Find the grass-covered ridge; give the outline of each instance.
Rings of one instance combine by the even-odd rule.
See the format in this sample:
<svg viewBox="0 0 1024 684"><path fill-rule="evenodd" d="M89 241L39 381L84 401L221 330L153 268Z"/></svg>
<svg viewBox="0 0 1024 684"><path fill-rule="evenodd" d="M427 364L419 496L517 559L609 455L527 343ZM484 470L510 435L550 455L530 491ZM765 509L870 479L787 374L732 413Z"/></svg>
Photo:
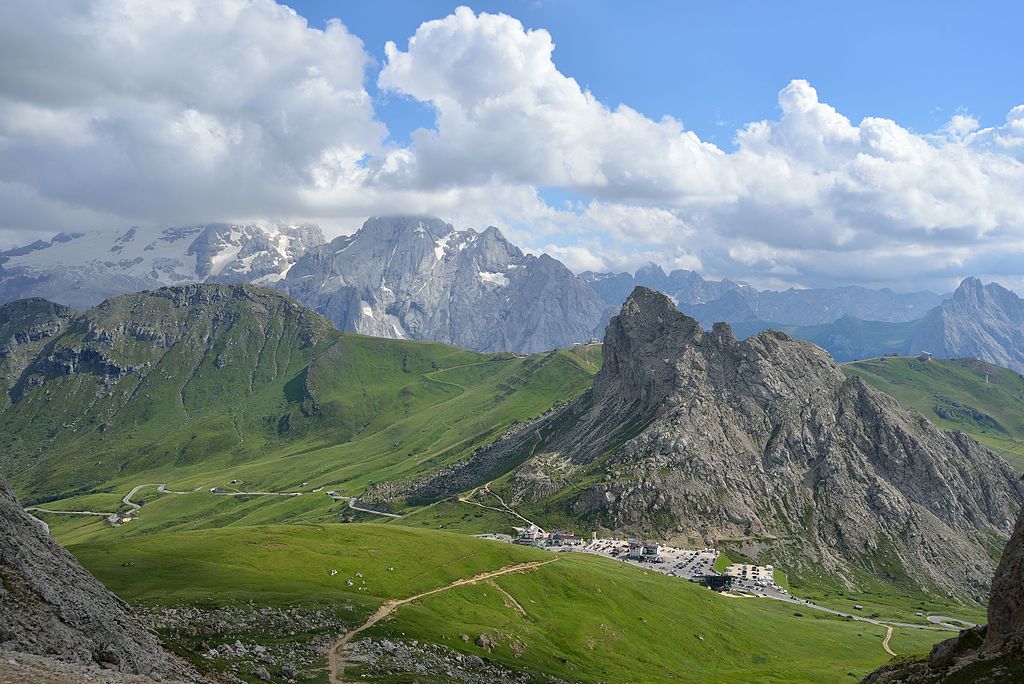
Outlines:
<svg viewBox="0 0 1024 684"><path fill-rule="evenodd" d="M0 466L28 503L110 492L112 506L136 483L166 482L178 489L219 486L241 479L247 489L274 490L297 487L304 481L358 495L369 481L402 477L456 459L521 420L528 419L586 389L599 361L599 351L590 346L523 357L510 354L482 354L435 343L372 338L338 333L323 318L274 291L251 287L205 286L140 293L114 298L78 317L66 332L50 341L10 394L14 402L1 413Z"/></svg>
<svg viewBox="0 0 1024 684"><path fill-rule="evenodd" d="M857 376L898 400L903 406L917 410L938 426L947 429L962 430L1001 455L1018 470L1024 471L1024 377L1014 371L975 359L923 360L907 357L881 357L842 365L848 376Z"/></svg>

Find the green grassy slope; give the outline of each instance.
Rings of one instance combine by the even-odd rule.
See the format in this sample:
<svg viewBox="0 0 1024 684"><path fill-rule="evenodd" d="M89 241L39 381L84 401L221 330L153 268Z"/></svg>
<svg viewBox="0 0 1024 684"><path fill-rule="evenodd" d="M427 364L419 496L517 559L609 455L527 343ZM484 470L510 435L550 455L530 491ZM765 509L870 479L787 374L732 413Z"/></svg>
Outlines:
<svg viewBox="0 0 1024 684"><path fill-rule="evenodd" d="M211 301L176 301L171 290L117 297L86 313L70 330L51 342L2 416L0 427L0 466L26 502L48 501L53 509L114 507L134 484L165 481L174 489L225 487L232 480L242 480L245 491L294 489L304 482L356 495L370 482L405 476L453 460L506 430L513 422L530 418L586 389L601 359L593 346L523 357L507 354L479 354L436 343L379 339L338 333L320 316L269 290L223 286L201 290ZM326 508L331 502L322 493L319 498Z"/></svg>
<svg viewBox="0 0 1024 684"><path fill-rule="evenodd" d="M999 453L1018 470L1024 471L1024 377L1013 371L975 359L933 360L928 362L906 357L882 357L842 365L845 374L859 377L897 399L903 406L916 409L941 428L963 431Z"/></svg>
<svg viewBox="0 0 1024 684"><path fill-rule="evenodd" d="M521 562L557 558L556 562L526 573L505 575L490 581L437 594L400 608L392 617L371 629L366 636L413 639L441 644L544 677L551 675L574 681L722 681L851 681L888 660L880 644L886 630L880 626L850 622L768 600L727 598L683 581L596 557L547 553L449 533L383 525L350 524L240 527L198 532L183 532L73 544L70 548L86 567L126 600L160 605L242 603L252 598L256 605L354 604L353 624L359 624L382 600L405 597L486 571ZM943 635L934 631L897 629L901 650L922 652ZM489 655L460 636L488 633L497 645ZM506 596L513 596L524 610L519 612Z"/></svg>

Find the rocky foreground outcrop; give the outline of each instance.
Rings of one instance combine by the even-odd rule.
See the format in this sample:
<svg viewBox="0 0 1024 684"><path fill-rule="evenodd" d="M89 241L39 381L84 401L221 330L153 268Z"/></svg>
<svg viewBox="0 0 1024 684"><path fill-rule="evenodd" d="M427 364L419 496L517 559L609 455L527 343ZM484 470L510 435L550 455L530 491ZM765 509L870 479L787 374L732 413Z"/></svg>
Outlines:
<svg viewBox="0 0 1024 684"><path fill-rule="evenodd" d="M935 645L927 658L916 662L893 664L882 668L865 678L864 684L946 684L975 682L1006 683L1024 681L1024 511L1022 511L1010 540L1005 549L993 580L991 595L988 606L988 625L964 630L956 637Z"/></svg>
<svg viewBox="0 0 1024 684"><path fill-rule="evenodd" d="M78 563L70 553L51 539L44 525L21 509L5 481L0 479L0 643L0 670L9 672L20 665L51 672L55 681L86 681L85 676L93 666L128 674L145 675L153 680L206 681L187 664L165 651L156 636L141 624L129 607L108 591ZM60 661L47 666L46 661L18 659L23 653ZM84 670L67 666L87 666ZM67 680L58 678L69 672Z"/></svg>
<svg viewBox="0 0 1024 684"><path fill-rule="evenodd" d="M515 469L503 494L507 499L571 516L582 524L679 541L741 544L743 552L807 573L826 572L853 586L866 574L892 584L936 590L983 600L994 568L992 551L1005 543L1024 497L1022 480L1001 458L961 433L942 432L917 412L902 409L895 400L855 378L848 379L823 349L770 330L741 341L722 323L708 333L660 293L638 287L606 328L602 365L591 390L557 411L517 431L407 494L410 499L439 498Z"/></svg>

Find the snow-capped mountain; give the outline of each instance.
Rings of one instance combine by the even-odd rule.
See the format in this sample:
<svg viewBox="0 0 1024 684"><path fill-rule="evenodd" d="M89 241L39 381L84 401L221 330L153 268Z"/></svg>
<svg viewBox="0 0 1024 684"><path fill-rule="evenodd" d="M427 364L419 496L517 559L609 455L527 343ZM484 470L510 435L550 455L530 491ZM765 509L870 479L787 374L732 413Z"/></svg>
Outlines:
<svg viewBox="0 0 1024 684"><path fill-rule="evenodd" d="M324 238L319 228L311 225L287 225L269 226L216 223L148 230L136 227L120 230L57 234L50 242L38 241L30 245L0 253L0 302L30 297L40 297L73 307L91 307L112 295L190 282L250 282L270 285L283 278L294 263L311 247L323 244Z"/></svg>
<svg viewBox="0 0 1024 684"><path fill-rule="evenodd" d="M586 341L598 334L610 313L597 294L560 262L548 256L527 255L506 240L497 228L491 227L479 233L472 230L458 231L440 219L421 217L373 217L356 233L309 250L277 286L324 315L342 330L387 337L437 340L476 350L531 353Z"/></svg>

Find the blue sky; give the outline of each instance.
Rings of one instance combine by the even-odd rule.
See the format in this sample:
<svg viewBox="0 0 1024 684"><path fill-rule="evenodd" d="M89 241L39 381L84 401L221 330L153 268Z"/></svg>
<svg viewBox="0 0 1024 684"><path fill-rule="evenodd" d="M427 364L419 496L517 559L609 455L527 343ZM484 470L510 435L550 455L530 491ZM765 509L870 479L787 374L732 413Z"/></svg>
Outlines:
<svg viewBox="0 0 1024 684"><path fill-rule="evenodd" d="M512 14L528 28L546 28L555 38L554 64L608 104L626 103L654 119L669 114L717 145L730 148L734 130L747 122L776 116L775 94L795 77L811 81L823 98L853 120L875 115L890 118L917 132L932 132L961 107L986 124L1000 123L1008 110L1019 102L1024 85L1024 65L1019 46L1024 18L1024 3L902 2L647 2L639 3L573 0L468 3L476 11ZM401 48L422 22L446 16L462 3L412 0L393 2L295 0L287 3L317 27L336 16L363 40L368 51L383 62L385 41L394 40ZM415 127L432 125L430 108L398 98L385 98L379 113L395 137L402 138Z"/></svg>
<svg viewBox="0 0 1024 684"><path fill-rule="evenodd" d="M41 0L0 6L0 249L66 230L106 230L216 221L315 222L331 237L353 232L369 215L427 213L478 230L494 224L525 251L550 253L574 270L631 271L650 262L773 288L851 285L947 291L969 274L1024 290L1024 75L1019 53L1022 3L878 2L474 2L351 2L252 0Z"/></svg>

